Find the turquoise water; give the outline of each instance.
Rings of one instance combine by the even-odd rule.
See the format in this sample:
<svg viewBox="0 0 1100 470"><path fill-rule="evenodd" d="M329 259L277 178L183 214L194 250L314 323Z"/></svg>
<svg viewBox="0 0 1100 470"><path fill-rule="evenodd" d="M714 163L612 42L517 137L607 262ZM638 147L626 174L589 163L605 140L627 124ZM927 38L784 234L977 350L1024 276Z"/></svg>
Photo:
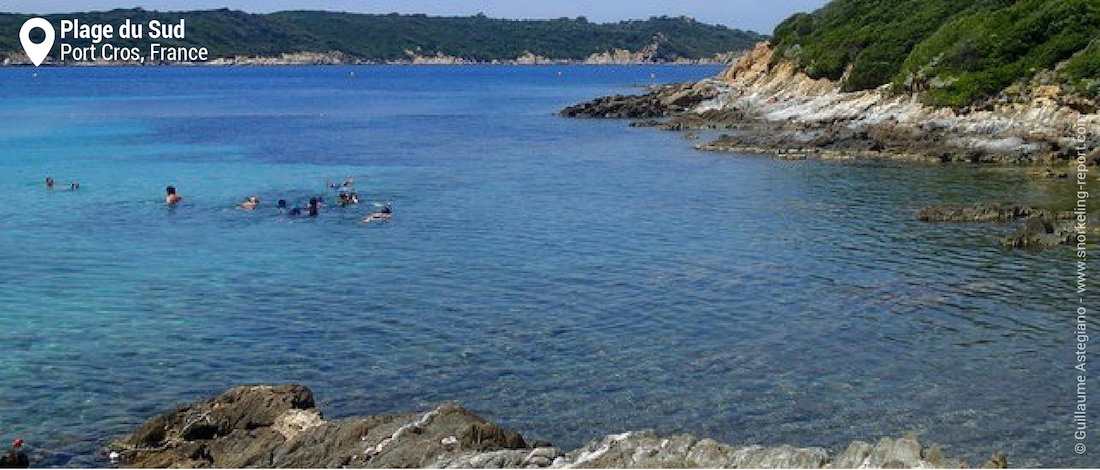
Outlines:
<svg viewBox="0 0 1100 470"><path fill-rule="evenodd" d="M328 417L426 408L453 399L529 436L569 447L609 433L642 428L707 435L723 442L843 446L850 440L914 434L943 444L948 454L980 458L995 450L1008 451L1014 464L1080 466L1095 462L1073 456L1069 416L1072 397L1070 254L1062 249L1038 253L996 249L1003 226L920 224L912 215L924 203L1048 196L1049 190L1005 170L878 163L791 162L695 152L679 134L626 127L625 122L556 118L556 109L594 96L635 90L640 83L697 79L718 71L708 67L376 67L58 68L0 69L0 307L0 438L26 438L37 463L52 466L104 465L102 446L157 412L244 383L300 382L313 388ZM355 177L363 200L393 202L396 220L379 226L357 222L369 207L327 209L316 219L289 219L270 206L279 197L298 203L344 177ZM177 186L186 203L170 211L161 202L166 184ZM43 190L45 176L83 185L78 192ZM233 204L254 193L269 205L253 212L234 210Z"/></svg>

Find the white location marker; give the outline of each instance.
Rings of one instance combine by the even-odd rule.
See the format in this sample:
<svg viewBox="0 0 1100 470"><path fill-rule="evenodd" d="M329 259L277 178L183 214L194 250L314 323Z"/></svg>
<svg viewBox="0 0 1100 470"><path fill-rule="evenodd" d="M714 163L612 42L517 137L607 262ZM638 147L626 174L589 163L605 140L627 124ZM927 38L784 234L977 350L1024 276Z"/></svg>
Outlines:
<svg viewBox="0 0 1100 470"><path fill-rule="evenodd" d="M40 65L48 55L53 45L55 37L55 32L50 22L43 18L37 17L27 20L21 27L19 36L23 47L27 55L36 67ZM35 43L30 40L30 33L34 28L39 28L43 30L45 34L45 39L40 43Z"/></svg>

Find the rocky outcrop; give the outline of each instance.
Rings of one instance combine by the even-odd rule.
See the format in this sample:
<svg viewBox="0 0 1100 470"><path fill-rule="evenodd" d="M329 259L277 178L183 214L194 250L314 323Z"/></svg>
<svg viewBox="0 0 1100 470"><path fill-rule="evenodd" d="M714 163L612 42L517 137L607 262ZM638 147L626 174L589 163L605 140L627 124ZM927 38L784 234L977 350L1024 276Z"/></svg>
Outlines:
<svg viewBox="0 0 1100 470"><path fill-rule="evenodd" d="M676 468L699 467L724 468L946 468L962 466L965 462L946 459L936 445L925 449L914 438L883 439L874 445L856 441L833 459L825 449L786 446L732 446L687 435L662 437L648 431L609 435L568 453L545 442L528 443L522 436L494 424L454 404L444 404L428 412L379 415L335 421L324 420L308 388L296 385L234 387L214 399L204 400L152 418L129 435L110 444L108 452L114 464L126 467L219 467L336 468ZM995 456L985 464L1002 468L1008 464L1003 456Z"/></svg>
<svg viewBox="0 0 1100 470"><path fill-rule="evenodd" d="M648 118L668 116L681 113L705 100L716 96L717 90L704 81L697 83L678 83L652 87L643 95L618 95L598 98L594 100L565 108L560 113L563 117L629 118Z"/></svg>
<svg viewBox="0 0 1100 470"><path fill-rule="evenodd" d="M714 79L702 81L713 94L682 110L663 109L664 113L649 113L638 117L669 117L661 127L670 130L707 129L736 129L737 133L724 135L713 141L696 147L701 150L740 153L785 154L797 153L803 157L896 159L931 163L1048 164L1077 159L1082 148L1093 149L1100 147L1100 133L1079 131L1100 128L1100 116L1089 112L1096 109L1096 100L1059 95L1059 89L1039 80L1012 93L961 109L924 106L920 94L896 94L885 88L854 92L842 92L839 82L810 78L788 61L777 58L770 43L763 42ZM615 97L615 103L630 102L626 97ZM613 111L606 117L623 117Z"/></svg>
<svg viewBox="0 0 1100 470"><path fill-rule="evenodd" d="M153 418L131 434L111 444L110 451L121 465L135 467L425 467L460 450L477 453L528 448L527 444L519 434L501 428L456 405L444 404L429 412L371 416L339 421L325 421L316 406L309 388L295 385L270 386L259 385L233 388L213 399L199 402Z"/></svg>
<svg viewBox="0 0 1100 470"><path fill-rule="evenodd" d="M1083 235L1086 241L1094 241L1100 238L1100 227L1096 227L1095 224L1088 224L1084 227L1080 227L1074 220L1069 220L1047 216L1042 216L1029 219L1012 234L1002 239L1002 245L1008 248L1037 249L1050 248L1062 245L1076 246L1078 242L1078 235ZM1096 219L1097 213L1089 216L1091 221Z"/></svg>
<svg viewBox="0 0 1100 470"><path fill-rule="evenodd" d="M1025 205L1006 202L991 202L989 203L961 204L946 204L930 206L921 209L917 215L917 220L929 222L976 222L1009 221L1036 216L1050 216L1050 212Z"/></svg>
<svg viewBox="0 0 1100 470"><path fill-rule="evenodd" d="M1053 211L1010 202L986 202L970 204L944 204L925 207L918 212L916 218L925 222L1009 222L1024 219L1024 223L1018 227L1014 233L1003 238L1001 244L1007 248L1039 249L1055 247L1061 245L1077 245L1077 235L1082 234L1089 240L1096 240L1100 235L1100 228L1087 223L1083 228L1077 222L1077 213L1069 211ZM1085 220L1095 220L1100 214L1089 214Z"/></svg>

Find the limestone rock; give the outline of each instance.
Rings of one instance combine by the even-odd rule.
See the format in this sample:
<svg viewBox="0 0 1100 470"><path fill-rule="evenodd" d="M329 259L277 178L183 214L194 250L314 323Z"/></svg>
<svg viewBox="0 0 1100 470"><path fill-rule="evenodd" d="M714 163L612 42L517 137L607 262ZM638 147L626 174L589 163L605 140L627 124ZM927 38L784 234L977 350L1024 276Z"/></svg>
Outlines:
<svg viewBox="0 0 1100 470"><path fill-rule="evenodd" d="M932 468L960 466L959 462L946 460L936 445L926 450L913 438L883 439L875 445L855 441L832 462L826 450L816 447L770 446L732 446L686 434L663 437L649 431L614 434L593 441L569 453L540 440L532 447L518 434L498 426L457 405L444 404L424 413L384 414L337 421L324 421L308 388L295 385L268 386L256 385L233 388L212 399L204 400L152 418L133 433L110 444L111 464L127 467L340 468L776 468ZM984 465L999 469L1008 464L1003 455L997 454Z"/></svg>

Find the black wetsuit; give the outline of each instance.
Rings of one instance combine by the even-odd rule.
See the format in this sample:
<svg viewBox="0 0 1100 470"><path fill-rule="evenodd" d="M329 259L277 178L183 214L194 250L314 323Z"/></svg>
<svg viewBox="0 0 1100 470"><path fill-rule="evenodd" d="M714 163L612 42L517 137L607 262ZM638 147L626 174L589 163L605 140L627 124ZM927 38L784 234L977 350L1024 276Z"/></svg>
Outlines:
<svg viewBox="0 0 1100 470"><path fill-rule="evenodd" d="M23 451L21 447L14 447L0 458L0 468L29 468L30 466L28 457L25 451Z"/></svg>
<svg viewBox="0 0 1100 470"><path fill-rule="evenodd" d="M308 213L310 217L314 217L318 216L319 212L319 209L317 205L311 205L310 204Z"/></svg>

